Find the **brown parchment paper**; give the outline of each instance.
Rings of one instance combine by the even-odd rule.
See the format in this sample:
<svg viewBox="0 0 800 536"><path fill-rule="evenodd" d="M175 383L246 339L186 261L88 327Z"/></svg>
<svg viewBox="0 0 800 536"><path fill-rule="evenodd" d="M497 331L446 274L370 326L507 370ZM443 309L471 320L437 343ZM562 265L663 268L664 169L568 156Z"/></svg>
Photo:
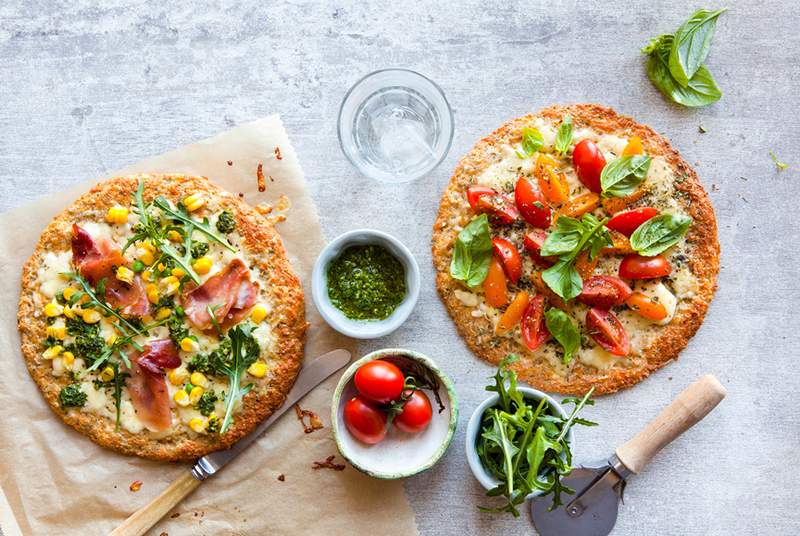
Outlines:
<svg viewBox="0 0 800 536"><path fill-rule="evenodd" d="M0 215L0 433L0 486L23 535L105 534L159 493L190 465L152 462L117 454L98 446L66 425L49 409L30 378L19 350L16 315L21 268L50 219L92 185L88 183L67 192L53 192L42 200ZM301 400L301 407L317 412L326 428L307 435L291 409L232 464L203 484L149 533L154 535L307 534L416 534L414 518L400 482L381 481L369 478L348 465L344 471L312 470L312 463L335 453L337 462L344 463L336 449L329 422L331 396L339 373ZM292 201L285 222L276 224L306 292L306 316L310 323L306 345L306 359L339 347L355 351L355 345L329 328L314 309L309 285L313 263L324 242L318 217L295 153L277 114L133 165L109 176L139 172L176 172L206 176L231 192L243 192L251 205L263 202L275 204L282 193ZM13 535L15 531L7 509L0 508L0 534ZM256 168L263 161L267 192L257 192ZM144 482L139 492L131 492L128 486L137 479ZM280 147L281 161L274 156L275 147ZM385 516L387 504L391 506L391 516Z"/></svg>

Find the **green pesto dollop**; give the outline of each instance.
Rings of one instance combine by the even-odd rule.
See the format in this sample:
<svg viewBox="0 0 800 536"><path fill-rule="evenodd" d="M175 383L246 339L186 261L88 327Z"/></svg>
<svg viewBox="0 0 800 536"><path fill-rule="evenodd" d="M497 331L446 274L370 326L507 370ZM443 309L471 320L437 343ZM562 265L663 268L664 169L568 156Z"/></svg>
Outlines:
<svg viewBox="0 0 800 536"><path fill-rule="evenodd" d="M349 246L341 255L328 264L327 271L327 281L329 297L333 305L343 312L348 318L358 320L381 320L387 318L403 300L406 294L405 271L399 260L383 247L377 245Z"/></svg>

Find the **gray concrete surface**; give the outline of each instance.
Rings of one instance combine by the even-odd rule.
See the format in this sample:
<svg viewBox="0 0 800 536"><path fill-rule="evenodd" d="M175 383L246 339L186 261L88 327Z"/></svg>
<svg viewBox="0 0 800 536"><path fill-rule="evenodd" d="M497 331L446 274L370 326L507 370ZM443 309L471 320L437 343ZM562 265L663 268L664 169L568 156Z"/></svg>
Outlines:
<svg viewBox="0 0 800 536"><path fill-rule="evenodd" d="M485 503L482 490L472 477L462 455L466 420L484 396L482 389L491 370L468 352L435 294L429 249L430 231L439 196L456 161L477 139L507 119L555 102L601 102L631 115L669 137L702 177L717 210L723 258L718 292L703 327L679 360L631 390L602 399L587 414L601 426L578 432L580 460L603 457L628 438L697 375L713 371L729 389L729 397L707 420L664 451L628 488L615 535L795 535L800 528L798 454L800 450L800 409L795 396L800 377L796 347L800 228L796 223L800 176L798 97L800 38L796 3L786 0L732 2L720 21L708 65L726 94L717 105L691 111L666 102L648 82L639 48L652 36L674 30L699 4L692 2L511 2L500 0L437 3L291 2L160 2L11 0L0 4L0 209L4 209L264 115L280 111L298 150L328 238L368 222L401 238L419 258L423 279L422 299L408 323L391 337L365 345L364 350L398 344L429 353L454 377L461 400L462 415L456 442L440 465L406 483L422 535L533 533L527 515L518 520L478 513L476 505ZM335 131L337 108L346 89L366 72L389 66L416 68L441 84L455 109L456 131L452 149L442 166L428 178L400 187L383 186L357 175L339 151ZM779 173L768 156L771 148L792 167Z"/></svg>

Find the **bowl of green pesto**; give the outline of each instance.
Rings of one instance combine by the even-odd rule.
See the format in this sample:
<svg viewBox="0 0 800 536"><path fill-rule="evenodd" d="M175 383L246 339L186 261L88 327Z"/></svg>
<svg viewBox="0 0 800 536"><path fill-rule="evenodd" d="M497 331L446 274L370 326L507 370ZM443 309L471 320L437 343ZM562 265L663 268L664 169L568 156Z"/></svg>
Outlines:
<svg viewBox="0 0 800 536"><path fill-rule="evenodd" d="M312 293L315 305L328 324L341 333L354 338L367 339L380 337L395 331L408 318L418 299L420 284L419 268L412 254L399 240L384 232L368 229L357 229L341 235L328 244L321 252L315 264L312 276Z"/></svg>

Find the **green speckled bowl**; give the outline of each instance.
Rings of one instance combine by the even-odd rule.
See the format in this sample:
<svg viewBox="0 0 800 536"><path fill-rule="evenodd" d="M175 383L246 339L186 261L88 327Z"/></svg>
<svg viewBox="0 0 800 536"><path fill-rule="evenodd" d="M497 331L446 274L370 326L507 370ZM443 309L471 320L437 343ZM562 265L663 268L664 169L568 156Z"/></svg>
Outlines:
<svg viewBox="0 0 800 536"><path fill-rule="evenodd" d="M351 364L340 379L333 396L331 420L335 439L339 452L352 466L370 476L381 479L396 479L408 477L429 469L442 457L449 447L456 429L458 417L457 397L452 382L427 356L410 350L395 348L389 348L370 353ZM440 413L436 400L431 391L425 389L433 408L433 417L428 427L420 434L409 434L391 426L385 440L372 446L362 443L350 435L343 421L343 410L345 403L357 394L353 379L356 370L366 362L387 357L401 361L405 360L419 362L430 370L439 380L439 396L445 408Z"/></svg>

